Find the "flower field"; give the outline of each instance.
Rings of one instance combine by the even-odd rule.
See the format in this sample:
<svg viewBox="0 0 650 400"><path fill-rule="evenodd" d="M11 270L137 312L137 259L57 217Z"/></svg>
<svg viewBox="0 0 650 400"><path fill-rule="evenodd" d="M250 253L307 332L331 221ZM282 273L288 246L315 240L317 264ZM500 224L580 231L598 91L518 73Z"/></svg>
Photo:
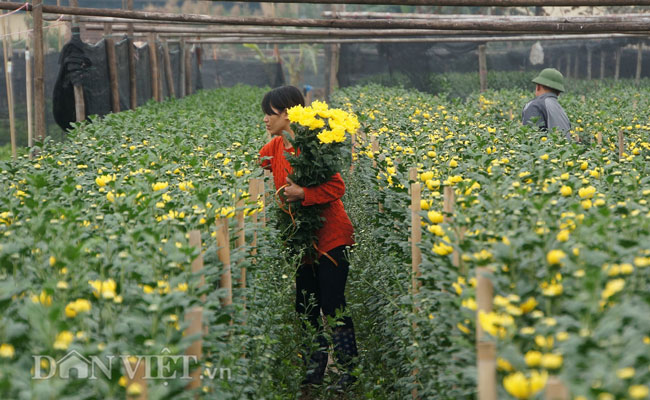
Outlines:
<svg viewBox="0 0 650 400"><path fill-rule="evenodd" d="M357 328L361 357L355 374L360 378L350 398L410 399L414 388L421 398L460 399L476 396L475 332L478 325L497 346L498 399L544 398L543 387L553 375L566 384L573 399L648 399L650 386L650 206L650 89L620 84L560 97L582 145L519 125L520 109L533 94L514 89L472 95L462 102L401 89L370 86L343 89L333 95L332 105L356 113L361 126L353 159L354 168L343 175L347 186L344 202L356 230L357 245L351 253L348 304ZM175 379L147 380L149 399L206 398L298 398L304 368L297 354L301 344L311 339L295 337L300 324L292 313L294 271L272 225L253 224L253 217L265 215L273 205L249 197L249 179L264 176L257 164L257 151L266 142L259 102L265 90L241 87L199 93L183 100L154 103L77 127L64 143L47 143L39 157L0 164L0 398L76 399L137 397L144 389L130 383L120 362L112 363L110 378L34 380L34 354L58 359L73 349L87 357L117 354L182 355L197 337L184 335L186 311L198 305L204 306L203 375L229 370L229 379L203 379L196 392L185 390L186 381ZM422 261L419 293L411 293L411 272L409 168L417 167L417 181L422 184ZM222 306L226 292L218 286L224 266L217 256L217 218L230 221L234 304ZM476 268L485 267L494 286L493 311L477 314ZM201 274L192 273L191 263L200 252L189 244L189 231L201 231L204 267ZM246 247L237 246L236 212L246 214ZM453 216L443 212L443 192L446 185L455 191ZM152 365L153 372L181 373L183 365ZM243 267L248 269L247 289L240 289L237 282ZM619 160L618 133L623 132L625 150ZM46 358L36 367L49 371ZM314 398L338 398L322 392ZM241 198L247 201L243 209L235 206ZM256 232L257 248L249 246Z"/></svg>

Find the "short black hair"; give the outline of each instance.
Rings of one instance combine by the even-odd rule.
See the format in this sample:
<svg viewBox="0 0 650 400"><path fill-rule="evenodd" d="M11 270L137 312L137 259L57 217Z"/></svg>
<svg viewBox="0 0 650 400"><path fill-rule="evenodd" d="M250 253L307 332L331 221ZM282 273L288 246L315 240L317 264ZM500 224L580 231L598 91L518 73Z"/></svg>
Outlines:
<svg viewBox="0 0 650 400"><path fill-rule="evenodd" d="M276 115L277 113L273 111L273 107L280 112L297 105L305 106L305 101L303 96L299 89L294 86L287 85L273 89L265 94L262 100L261 106L263 111L266 115Z"/></svg>
<svg viewBox="0 0 650 400"><path fill-rule="evenodd" d="M545 88L553 93L557 96L559 96L561 92L561 91L558 90L544 85L539 85Z"/></svg>

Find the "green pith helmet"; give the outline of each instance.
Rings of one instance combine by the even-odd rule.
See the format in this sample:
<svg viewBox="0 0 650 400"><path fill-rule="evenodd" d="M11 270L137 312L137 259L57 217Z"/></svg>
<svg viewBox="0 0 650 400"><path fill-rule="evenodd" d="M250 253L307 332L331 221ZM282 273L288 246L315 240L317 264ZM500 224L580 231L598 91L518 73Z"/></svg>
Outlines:
<svg viewBox="0 0 650 400"><path fill-rule="evenodd" d="M537 77L532 80L532 82L563 92L565 91L563 83L563 76L561 72L554 68L546 68L541 71Z"/></svg>

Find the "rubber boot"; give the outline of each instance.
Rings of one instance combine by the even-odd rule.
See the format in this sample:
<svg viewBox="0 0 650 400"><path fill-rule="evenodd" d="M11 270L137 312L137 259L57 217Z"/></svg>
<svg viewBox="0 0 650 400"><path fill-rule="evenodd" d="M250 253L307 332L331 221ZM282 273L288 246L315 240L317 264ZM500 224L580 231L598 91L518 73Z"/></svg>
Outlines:
<svg viewBox="0 0 650 400"><path fill-rule="evenodd" d="M328 351L327 353L328 344L325 338L321 335L319 335L316 341L319 347L314 351L311 354L308 359L305 360L307 369L306 378L302 381L302 385L318 385L322 384L328 361Z"/></svg>
<svg viewBox="0 0 650 400"><path fill-rule="evenodd" d="M343 392L357 380L351 373L354 369L358 353L354 328L340 327L334 330L332 337L334 344L334 350L337 361L341 367L342 374L336 384L332 385L329 389L339 392Z"/></svg>

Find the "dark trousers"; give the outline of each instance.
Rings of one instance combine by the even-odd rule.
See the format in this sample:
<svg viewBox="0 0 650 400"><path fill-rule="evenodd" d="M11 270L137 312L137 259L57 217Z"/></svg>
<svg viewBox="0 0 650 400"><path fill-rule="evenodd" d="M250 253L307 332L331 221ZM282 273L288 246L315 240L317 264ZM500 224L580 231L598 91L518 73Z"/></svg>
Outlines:
<svg viewBox="0 0 650 400"><path fill-rule="evenodd" d="M320 322L320 311L326 316L335 318L337 310L342 313L347 305L344 292L349 269L349 264L346 254L346 246L338 246L327 253L339 264L337 266L328 257L322 256L318 259L318 263L301 265L298 269L296 276L296 311L302 315L306 315L310 323L319 333L322 329ZM353 329L353 323L351 317L347 316L340 321L344 324L340 327Z"/></svg>

